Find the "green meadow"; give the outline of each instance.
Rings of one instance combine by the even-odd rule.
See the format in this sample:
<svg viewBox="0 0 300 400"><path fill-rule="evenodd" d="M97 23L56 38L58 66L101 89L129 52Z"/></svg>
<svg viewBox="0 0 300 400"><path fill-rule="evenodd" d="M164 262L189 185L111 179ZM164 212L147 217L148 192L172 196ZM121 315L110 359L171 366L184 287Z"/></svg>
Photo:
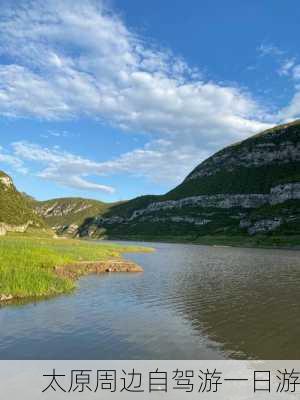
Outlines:
<svg viewBox="0 0 300 400"><path fill-rule="evenodd" d="M10 234L0 238L0 295L11 295L16 298L47 296L64 293L70 291L76 287L76 283L71 278L60 277L55 274L55 267L67 265L80 261L102 261L120 258L123 253L132 252L146 251L146 249L132 246L125 247L114 244L110 244L69 239L64 239L52 238L48 233L40 232L42 233L20 234Z"/></svg>

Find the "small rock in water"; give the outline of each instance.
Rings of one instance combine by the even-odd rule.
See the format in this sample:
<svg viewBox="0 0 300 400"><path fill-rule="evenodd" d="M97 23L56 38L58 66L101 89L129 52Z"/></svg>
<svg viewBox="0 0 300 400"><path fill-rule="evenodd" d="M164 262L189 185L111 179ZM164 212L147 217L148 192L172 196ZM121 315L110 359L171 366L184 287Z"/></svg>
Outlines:
<svg viewBox="0 0 300 400"><path fill-rule="evenodd" d="M0 294L0 301L8 301L13 299L13 296L11 295L6 295L2 294L1 296Z"/></svg>

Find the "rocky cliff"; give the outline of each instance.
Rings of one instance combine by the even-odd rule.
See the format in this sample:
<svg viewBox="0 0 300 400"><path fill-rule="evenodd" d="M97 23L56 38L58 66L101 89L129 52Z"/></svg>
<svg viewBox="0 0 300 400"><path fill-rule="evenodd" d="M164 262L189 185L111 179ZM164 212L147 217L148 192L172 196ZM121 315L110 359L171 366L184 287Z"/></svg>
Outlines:
<svg viewBox="0 0 300 400"><path fill-rule="evenodd" d="M50 227L57 232L55 233L73 236L77 235L79 227L88 219L96 215L100 215L107 211L110 205L96 200L77 198L61 198L45 201L35 202L33 205L35 212L41 217L42 217L49 227Z"/></svg>
<svg viewBox="0 0 300 400"><path fill-rule="evenodd" d="M280 235L300 237L300 120L289 124L278 126L223 149L202 163L192 171L180 185L164 195L158 196L144 196L122 203L108 204L93 200L77 198L67 198L38 202L17 192L9 176L0 172L0 232L7 230L8 225L16 229L27 229L27 223L38 223L42 219L59 234L84 237L133 239L178 240L198 241L205 236L231 236Z"/></svg>
<svg viewBox="0 0 300 400"><path fill-rule="evenodd" d="M295 235L300 233L300 120L290 124L282 125L256 135L246 140L223 149L196 167L179 186L163 196L145 196L111 207L106 212L87 221L79 227L79 235L100 236L104 235L117 238L146 238L157 239L171 238L178 239L185 237L194 240L204 235L236 235L275 234Z"/></svg>
<svg viewBox="0 0 300 400"><path fill-rule="evenodd" d="M37 216L32 208L29 200L24 195L17 191L11 178L11 177L2 171L0 171L0 235L5 235L7 231L18 232L25 232L29 226L33 226L44 227L44 222L39 216Z"/></svg>

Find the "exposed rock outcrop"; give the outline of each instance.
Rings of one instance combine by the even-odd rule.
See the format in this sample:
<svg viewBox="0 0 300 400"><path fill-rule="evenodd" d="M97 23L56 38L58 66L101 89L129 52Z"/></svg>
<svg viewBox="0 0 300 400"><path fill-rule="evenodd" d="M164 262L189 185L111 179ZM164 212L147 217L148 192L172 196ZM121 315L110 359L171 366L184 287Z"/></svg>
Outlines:
<svg viewBox="0 0 300 400"><path fill-rule="evenodd" d="M49 206L47 203L43 204L37 204L36 208L35 208L37 213L42 216L46 218L51 217L61 217L66 216L72 214L77 214L92 207L92 205L90 204L79 204L75 202L71 202L71 200L68 204L67 202L63 203L60 201L54 201L54 203Z"/></svg>
<svg viewBox="0 0 300 400"><path fill-rule="evenodd" d="M143 272L142 267L135 263L130 261L120 260L109 260L105 261L85 262L80 262L69 265L55 267L55 273L60 276L67 277L73 279L78 279L81 275L94 274L120 272Z"/></svg>
<svg viewBox="0 0 300 400"><path fill-rule="evenodd" d="M7 232L13 232L22 233L26 232L29 227L29 226L33 225L33 221L29 221L25 224L21 225L13 225L2 223L0 223L0 236L2 236L6 235Z"/></svg>
<svg viewBox="0 0 300 400"><path fill-rule="evenodd" d="M107 212L88 221L79 227L79 233L83 235L100 236L124 238L133 237L169 238L179 236L198 237L202 235L233 234L247 234L251 235L275 233L300 234L300 120L293 123L284 125L269 130L220 151L196 167L179 186L162 196L144 196L112 208Z"/></svg>
<svg viewBox="0 0 300 400"><path fill-rule="evenodd" d="M31 200L25 195L19 192L14 185L12 178L2 171L0 171L0 235L4 235L5 233L10 231L19 232L25 232L29 225L45 226L41 218L36 215L32 207Z"/></svg>
<svg viewBox="0 0 300 400"><path fill-rule="evenodd" d="M13 298L13 296L9 294L10 295L0 294L0 302L8 302L12 300Z"/></svg>
<svg viewBox="0 0 300 400"><path fill-rule="evenodd" d="M37 202L34 203L34 208L36 213L45 220L46 223L56 232L61 235L76 236L78 232L79 227L87 218L91 218L104 212L108 209L110 205L96 200L77 198L62 198L47 201Z"/></svg>
<svg viewBox="0 0 300 400"><path fill-rule="evenodd" d="M0 224L0 236L5 236L7 232L6 228L5 228L4 224Z"/></svg>
<svg viewBox="0 0 300 400"><path fill-rule="evenodd" d="M13 183L10 177L8 176L0 176L0 183L4 188L4 190L7 190L13 186Z"/></svg>
<svg viewBox="0 0 300 400"><path fill-rule="evenodd" d="M186 179L189 180L213 175L223 170L230 171L242 167L249 168L249 166L254 167L260 167L268 165L275 165L277 166L293 162L300 162L300 143L292 137L286 135L287 130L298 129L299 125L299 120L293 123L284 125L271 129L244 141L228 147L222 150L202 163L191 172Z"/></svg>
<svg viewBox="0 0 300 400"><path fill-rule="evenodd" d="M274 205L282 203L288 200L300 200L300 182L294 183L284 184L271 188L270 194L226 194L204 195L189 197L178 200L171 200L160 202L156 202L149 204L147 208L134 211L130 219L134 219L144 214L151 213L156 211L177 208L181 208L191 206L197 206L203 208L231 208L235 207L244 208L256 208L266 204ZM112 217L116 220L117 217Z"/></svg>
<svg viewBox="0 0 300 400"><path fill-rule="evenodd" d="M240 223L240 227L244 229L245 227L251 236L258 233L262 233L271 232L275 230L280 227L283 221L283 219L279 217L280 218L268 219L262 219L255 222L252 222L248 220L242 220Z"/></svg>
<svg viewBox="0 0 300 400"><path fill-rule="evenodd" d="M221 150L196 167L180 185L164 195L158 196L143 196L126 202L111 204L77 198L56 199L43 202L32 202L36 214L42 217L59 235L119 238L147 238L156 239L184 237L193 239L203 235L277 234L300 235L300 120L276 127ZM4 196L15 189L6 173L1 175L0 187ZM4 235L7 228L4 224L0 230ZM7 223L6 219L1 221Z"/></svg>

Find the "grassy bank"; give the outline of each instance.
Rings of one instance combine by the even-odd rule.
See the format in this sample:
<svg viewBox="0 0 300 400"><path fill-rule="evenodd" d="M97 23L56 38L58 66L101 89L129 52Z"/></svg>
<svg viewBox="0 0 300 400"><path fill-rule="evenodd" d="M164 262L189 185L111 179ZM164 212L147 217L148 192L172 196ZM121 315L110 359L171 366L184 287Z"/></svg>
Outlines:
<svg viewBox="0 0 300 400"><path fill-rule="evenodd" d="M154 242L198 244L216 246L248 247L259 248L273 248L296 249L296 250L300 249L300 235L282 235L278 236L256 235L255 236L243 235L228 236L222 235L208 235L198 236L192 235L164 236L130 235L132 236L120 237L114 237L110 239L121 240Z"/></svg>
<svg viewBox="0 0 300 400"><path fill-rule="evenodd" d="M276 236L256 235L252 237L250 236L215 236L217 237L209 236L204 236L196 240L196 243L202 244L213 245L224 245L240 247L268 248L277 248L296 249L300 249L300 235L286 236Z"/></svg>
<svg viewBox="0 0 300 400"><path fill-rule="evenodd" d="M119 259L124 252L133 252L146 251L146 249L131 246L125 247L112 244L100 244L95 242L91 242L68 239L55 239L44 233L25 234L12 234L0 238L0 295L11 295L16 298L47 296L63 293L72 290L76 285L73 279L61 276L58 276L55 272L55 267L68 265L83 261L104 261L112 259Z"/></svg>

